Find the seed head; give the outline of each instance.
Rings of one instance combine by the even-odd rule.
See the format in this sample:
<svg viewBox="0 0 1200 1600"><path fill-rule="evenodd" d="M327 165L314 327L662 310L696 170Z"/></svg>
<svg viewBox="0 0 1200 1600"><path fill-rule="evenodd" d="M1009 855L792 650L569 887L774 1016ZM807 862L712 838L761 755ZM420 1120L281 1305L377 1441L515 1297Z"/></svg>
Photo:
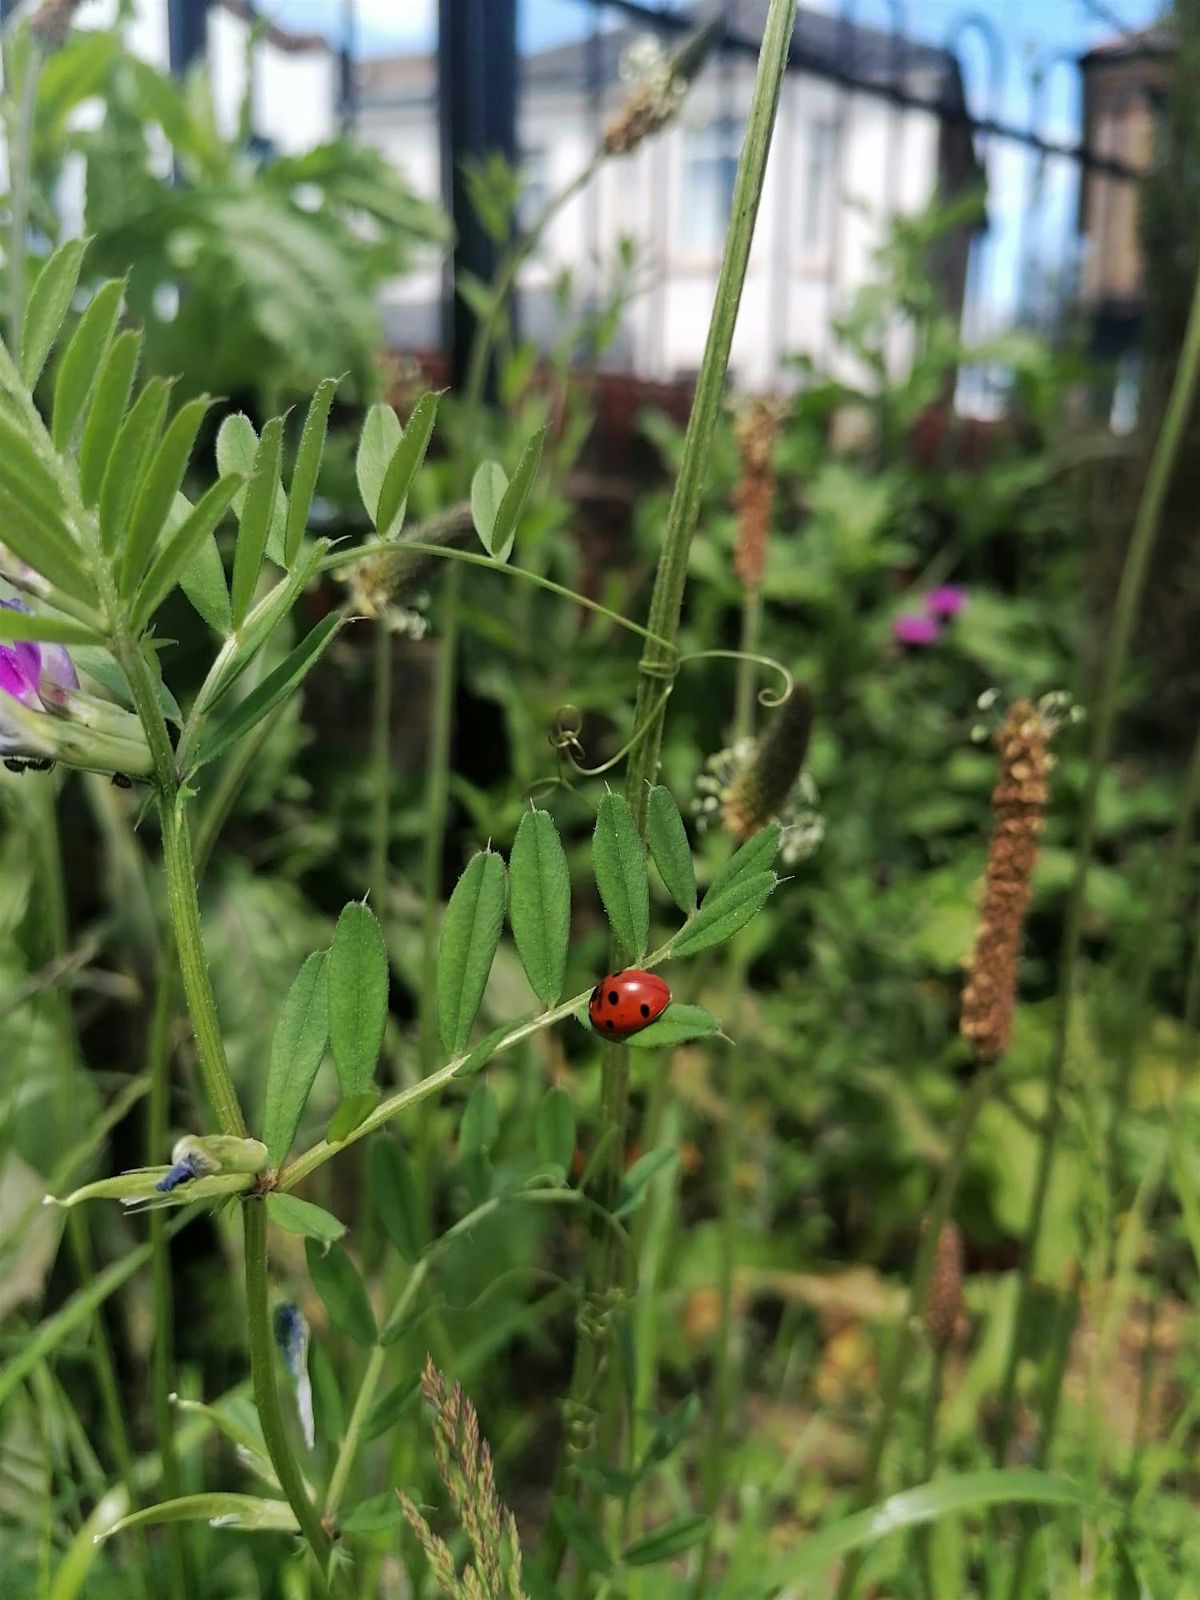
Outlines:
<svg viewBox="0 0 1200 1600"><path fill-rule="evenodd" d="M668 124L676 114L692 81L717 43L719 28L709 24L689 39L675 55L668 56L657 41L651 38L638 39L626 52L621 64L621 74L631 86L626 100L604 133L601 149L606 156L631 154L646 139Z"/></svg>
<svg viewBox="0 0 1200 1600"><path fill-rule="evenodd" d="M726 830L739 842L743 842L781 814L801 774L808 750L813 718L813 696L806 685L796 685L782 707L776 712L753 747L753 753L723 801L723 820Z"/></svg>
<svg viewBox="0 0 1200 1600"><path fill-rule="evenodd" d="M1022 934L1030 896L1031 880L1048 797L1048 775L1054 763L1048 747L1054 728L1039 709L1025 699L1014 702L993 740L1002 758L1000 775L992 796L993 826L986 869L982 911L962 1000L960 1031L980 1061L994 1062L1005 1052L1011 1035Z"/></svg>
<svg viewBox="0 0 1200 1600"><path fill-rule="evenodd" d="M746 591L757 591L764 575L776 487L772 455L781 413L780 405L771 398L757 397L750 401L736 422L734 430L739 459L739 476L734 495L734 503L738 516L738 537L735 553L735 568Z"/></svg>
<svg viewBox="0 0 1200 1600"><path fill-rule="evenodd" d="M938 1236L924 1310L925 1325L932 1344L937 1351L945 1351L952 1341L961 1308L963 1276L963 1249L961 1233L955 1223L949 1221L941 1230Z"/></svg>

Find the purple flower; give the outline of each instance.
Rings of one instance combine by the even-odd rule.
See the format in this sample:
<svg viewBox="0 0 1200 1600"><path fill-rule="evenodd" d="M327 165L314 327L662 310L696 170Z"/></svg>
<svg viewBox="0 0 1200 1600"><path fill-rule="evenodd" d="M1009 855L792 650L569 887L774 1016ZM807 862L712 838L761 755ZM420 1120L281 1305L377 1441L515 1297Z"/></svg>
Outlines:
<svg viewBox="0 0 1200 1600"><path fill-rule="evenodd" d="M893 638L902 644L914 647L925 647L934 643L940 632L940 624L934 617L926 615L906 614L894 619L891 626Z"/></svg>
<svg viewBox="0 0 1200 1600"><path fill-rule="evenodd" d="M60 645L17 642L0 646L0 690L32 709L44 709L47 701L62 700L61 691L78 689L78 676L66 648ZM28 608L19 599L0 599L0 608L28 613Z"/></svg>
<svg viewBox="0 0 1200 1600"><path fill-rule="evenodd" d="M968 600L967 592L963 587L949 584L935 587L924 596L924 607L930 617L939 618L948 618L956 616L963 608Z"/></svg>

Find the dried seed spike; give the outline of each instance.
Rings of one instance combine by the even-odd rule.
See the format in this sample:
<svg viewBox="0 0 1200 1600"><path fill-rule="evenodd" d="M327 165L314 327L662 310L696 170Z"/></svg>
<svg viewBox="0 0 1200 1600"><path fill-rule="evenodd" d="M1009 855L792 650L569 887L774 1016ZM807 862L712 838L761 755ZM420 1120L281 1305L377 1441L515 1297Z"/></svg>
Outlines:
<svg viewBox="0 0 1200 1600"><path fill-rule="evenodd" d="M781 413L779 403L769 397L755 397L747 405L733 427L739 456L739 476L733 498L738 517L738 536L734 559L736 571L743 586L749 592L756 592L764 577L776 486L772 454Z"/></svg>
<svg viewBox="0 0 1200 1600"><path fill-rule="evenodd" d="M1001 772L992 797L993 827L985 875L983 906L962 1000L960 1032L981 1062L994 1062L1005 1052L1011 1035L1022 934L1030 897L1032 873L1048 797L1047 777L1053 763L1047 746L1052 732L1037 709L1026 700L1015 700L994 739L1001 758Z"/></svg>
<svg viewBox="0 0 1200 1600"><path fill-rule="evenodd" d="M940 1231L935 1248L934 1261L924 1311L925 1324L932 1345L940 1352L945 1351L952 1342L962 1303L963 1267L963 1249L961 1233L955 1223L947 1222Z"/></svg>

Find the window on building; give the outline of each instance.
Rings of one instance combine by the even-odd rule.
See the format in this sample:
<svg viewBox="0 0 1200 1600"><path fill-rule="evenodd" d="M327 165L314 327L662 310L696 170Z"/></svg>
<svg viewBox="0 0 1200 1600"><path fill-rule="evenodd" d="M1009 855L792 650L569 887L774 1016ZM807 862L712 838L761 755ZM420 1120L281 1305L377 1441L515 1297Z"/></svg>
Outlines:
<svg viewBox="0 0 1200 1600"><path fill-rule="evenodd" d="M707 256L720 254L730 212L743 131L741 123L729 117L685 129L680 223L681 243L688 254Z"/></svg>
<svg viewBox="0 0 1200 1600"><path fill-rule="evenodd" d="M799 250L806 256L818 255L828 249L832 235L837 130L835 123L823 121L808 124L805 130L801 164L802 180L799 215Z"/></svg>

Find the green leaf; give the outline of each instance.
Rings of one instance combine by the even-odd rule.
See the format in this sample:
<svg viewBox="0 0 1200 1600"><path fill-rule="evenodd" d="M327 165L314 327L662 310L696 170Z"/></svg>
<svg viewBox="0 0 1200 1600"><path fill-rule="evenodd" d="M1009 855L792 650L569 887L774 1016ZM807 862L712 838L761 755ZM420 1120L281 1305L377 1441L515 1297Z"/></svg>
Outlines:
<svg viewBox="0 0 1200 1600"><path fill-rule="evenodd" d="M232 610L234 627L239 629L250 608L281 490L279 481L283 417L274 417L265 425L255 456L253 474L247 486L235 552L231 590Z"/></svg>
<svg viewBox="0 0 1200 1600"><path fill-rule="evenodd" d="M626 1566L637 1567L647 1566L671 1559L693 1547L703 1539L709 1526L708 1517L693 1514L684 1516L664 1525L648 1535L630 1544L623 1552L622 1559Z"/></svg>
<svg viewBox="0 0 1200 1600"><path fill-rule="evenodd" d="M141 484L125 540L121 574L121 591L127 598L135 593L180 488L201 422L211 404L208 396L202 396L183 405L168 427Z"/></svg>
<svg viewBox="0 0 1200 1600"><path fill-rule="evenodd" d="M647 841L652 858L664 885L676 905L688 916L696 907L696 886L693 860L684 822L672 795L663 785L651 787L648 798L647 817Z"/></svg>
<svg viewBox="0 0 1200 1600"><path fill-rule="evenodd" d="M766 871L738 877L714 896L711 890L706 896L696 917L680 933L672 943L671 952L672 957L690 956L727 940L745 926L762 907L779 882L775 872Z"/></svg>
<svg viewBox="0 0 1200 1600"><path fill-rule="evenodd" d="M569 1092L562 1085L551 1088L543 1098L538 1108L536 1132L538 1154L543 1160L557 1166L566 1177L571 1171L576 1145L576 1117L574 1103Z"/></svg>
<svg viewBox="0 0 1200 1600"><path fill-rule="evenodd" d="M889 1534L932 1521L944 1515L973 1511L999 1504L1026 1504L1095 1509L1095 1501L1086 1489L1032 1468L984 1469L955 1477L939 1478L916 1489L895 1494L874 1507L851 1515L807 1537L796 1552L779 1562L779 1582L793 1583L804 1577L820 1575L834 1560L870 1545Z"/></svg>
<svg viewBox="0 0 1200 1600"><path fill-rule="evenodd" d="M744 843L714 877L704 897L704 906L741 878L766 870L773 862L778 849L781 832L779 823L770 823Z"/></svg>
<svg viewBox="0 0 1200 1600"><path fill-rule="evenodd" d="M523 816L517 830L509 866L509 918L518 952L532 988L545 1007L555 1006L562 992L568 947L571 909L569 866L554 821L546 811L532 809Z"/></svg>
<svg viewBox="0 0 1200 1600"><path fill-rule="evenodd" d="M493 555L493 532L500 505L508 486L508 478L502 466L496 461L485 461L477 469L472 479L470 501L473 524L486 551Z"/></svg>
<svg viewBox="0 0 1200 1600"><path fill-rule="evenodd" d="M457 1080L475 1075L488 1063L500 1045L512 1031L514 1024L510 1022L500 1024L475 1045L459 1065L454 1074Z"/></svg>
<svg viewBox="0 0 1200 1600"><path fill-rule="evenodd" d="M617 1218L625 1217L637 1209L653 1179L677 1162L679 1153L672 1147L665 1146L648 1152L637 1160L624 1175L620 1187L617 1204L613 1213Z"/></svg>
<svg viewBox="0 0 1200 1600"><path fill-rule="evenodd" d="M0 642L42 642L78 646L103 646L105 641L102 636L80 623L66 618L39 613L27 613L5 608L0 610Z"/></svg>
<svg viewBox="0 0 1200 1600"><path fill-rule="evenodd" d="M319 659L344 620L336 613L329 613L289 654L225 719L211 726L201 739L195 762L197 768L218 757L273 710L300 684Z"/></svg>
<svg viewBox="0 0 1200 1600"><path fill-rule="evenodd" d="M197 560L233 499L239 484L237 478L219 478L208 490L183 521L171 530L142 582L133 615L134 629L142 628Z"/></svg>
<svg viewBox="0 0 1200 1600"><path fill-rule="evenodd" d="M294 1514L286 1501L226 1492L212 1492L188 1495L131 1513L97 1534L97 1540L104 1541L123 1531L133 1527L192 1521L207 1521L210 1526L244 1531L299 1532L299 1527Z"/></svg>
<svg viewBox="0 0 1200 1600"><path fill-rule="evenodd" d="M355 1265L343 1249L336 1245L326 1251L312 1238L306 1241L306 1252L310 1276L334 1326L357 1343L368 1346L375 1344L377 1336L376 1321L363 1282Z"/></svg>
<svg viewBox="0 0 1200 1600"><path fill-rule="evenodd" d="M266 1202L268 1214L272 1222L286 1231L307 1237L327 1247L337 1242L346 1232L345 1224L323 1208L285 1192L276 1192L267 1194Z"/></svg>
<svg viewBox="0 0 1200 1600"><path fill-rule="evenodd" d="M99 509L103 548L110 554L118 552L123 545L130 508L142 482L145 466L156 446L165 416L172 384L164 378L154 377L147 381L122 423L108 457L100 492Z"/></svg>
<svg viewBox="0 0 1200 1600"><path fill-rule="evenodd" d="M462 874L450 898L443 921L437 959L437 1007L440 1033L445 1048L455 1055L465 1049L480 1006L501 933L505 909L505 872L502 857L489 850L477 853Z"/></svg>
<svg viewBox="0 0 1200 1600"><path fill-rule="evenodd" d="M140 353L142 337L138 331L128 330L118 335L107 355L96 383L94 394L83 431L79 455L81 492L86 506L95 504L130 395Z"/></svg>
<svg viewBox="0 0 1200 1600"><path fill-rule="evenodd" d="M391 1241L404 1260L413 1264L421 1257L425 1240L419 1191L407 1154L394 1136L383 1134L371 1142L368 1167L370 1190L381 1221Z"/></svg>
<svg viewBox="0 0 1200 1600"><path fill-rule="evenodd" d="M381 490L390 464L403 436L403 430L393 407L378 401L369 410L361 433L355 463L356 477L362 502L374 526L378 526L378 514Z"/></svg>
<svg viewBox="0 0 1200 1600"><path fill-rule="evenodd" d="M66 593L88 603L95 601L95 592L80 562L65 523L26 495L15 493L6 485L0 492L0 521L4 545L18 558Z"/></svg>
<svg viewBox="0 0 1200 1600"><path fill-rule="evenodd" d="M409 1378L402 1380L375 1402L365 1418L360 1435L362 1442L368 1442L391 1430L418 1394L420 1375L415 1370Z"/></svg>
<svg viewBox="0 0 1200 1600"><path fill-rule="evenodd" d="M52 436L59 453L66 453L81 415L91 393L103 360L115 332L125 285L124 280L115 280L105 284L98 290L84 313L64 354L57 373L52 418Z"/></svg>
<svg viewBox="0 0 1200 1600"><path fill-rule="evenodd" d="M591 1517L566 1497L558 1497L552 1503L552 1513L574 1554L583 1568L602 1574L611 1572L612 1560L601 1535Z"/></svg>
<svg viewBox="0 0 1200 1600"><path fill-rule="evenodd" d="M383 936L373 911L362 902L350 902L339 917L329 957L328 997L330 1041L338 1074L345 1096L361 1094L372 1084L383 1041L389 1006L389 965Z"/></svg>
<svg viewBox="0 0 1200 1600"><path fill-rule="evenodd" d="M203 541L189 565L181 575L180 585L185 595L200 617L222 638L228 637L232 631L232 615L223 562L215 536Z"/></svg>
<svg viewBox="0 0 1200 1600"><path fill-rule="evenodd" d="M500 1126L499 1108L494 1093L486 1083L481 1083L472 1090L463 1113L459 1133L459 1155L466 1157L486 1153L498 1137Z"/></svg>
<svg viewBox="0 0 1200 1600"><path fill-rule="evenodd" d="M271 1167L278 1167L290 1149L329 1039L328 984L328 951L309 955L286 996L275 1028L267 1074L263 1116L263 1137Z"/></svg>
<svg viewBox="0 0 1200 1600"><path fill-rule="evenodd" d="M290 569L299 553L317 483L326 438L328 415L340 378L327 378L319 384L308 409L292 474L284 547L284 565Z"/></svg>
<svg viewBox="0 0 1200 1600"><path fill-rule="evenodd" d="M407 498L413 481L424 459L432 433L440 399L439 392L427 392L417 401L389 464L379 492L376 522L377 530L382 537L393 538L398 534L403 524Z"/></svg>
<svg viewBox="0 0 1200 1600"><path fill-rule="evenodd" d="M593 838L593 869L600 895L614 933L628 956L637 961L645 951L649 936L649 896L645 852L628 804L622 796L608 791L600 802Z"/></svg>
<svg viewBox="0 0 1200 1600"><path fill-rule="evenodd" d="M687 1041L719 1035L722 1029L718 1020L701 1007L672 1002L661 1016L648 1026L620 1041L630 1047L651 1049L674 1046Z"/></svg>
<svg viewBox="0 0 1200 1600"><path fill-rule="evenodd" d="M70 240L58 248L43 265L29 294L21 335L20 374L28 389L33 390L68 313L77 284L85 246L82 240Z"/></svg>
<svg viewBox="0 0 1200 1600"><path fill-rule="evenodd" d="M260 439L249 417L242 412L226 416L217 434L216 456L219 475L235 475L244 479L234 502L239 521L243 518L250 483L255 474L260 446ZM270 515L266 546L266 554L280 565L285 565L284 549L289 511L282 485L278 481Z"/></svg>
<svg viewBox="0 0 1200 1600"><path fill-rule="evenodd" d="M349 1137L365 1120L378 1103L381 1091L373 1085L359 1093L343 1097L326 1130L326 1141L331 1144L339 1143Z"/></svg>
<svg viewBox="0 0 1200 1600"><path fill-rule="evenodd" d="M538 470L547 429L543 427L527 442L512 478L503 493L492 524L489 549L494 558L507 563L512 550L517 527L525 508Z"/></svg>

